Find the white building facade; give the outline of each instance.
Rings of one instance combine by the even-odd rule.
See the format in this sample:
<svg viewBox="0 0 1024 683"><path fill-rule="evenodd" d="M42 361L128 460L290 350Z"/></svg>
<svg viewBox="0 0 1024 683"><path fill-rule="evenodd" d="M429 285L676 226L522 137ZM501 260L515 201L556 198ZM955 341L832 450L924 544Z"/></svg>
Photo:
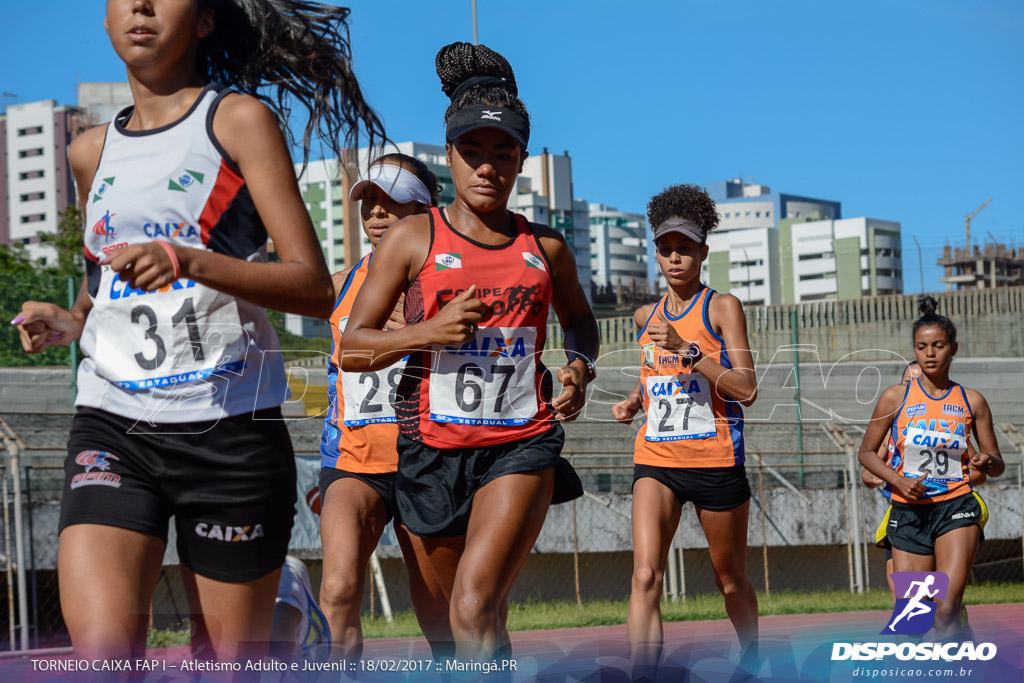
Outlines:
<svg viewBox="0 0 1024 683"><path fill-rule="evenodd" d="M650 235L644 215L623 212L599 203L590 203L589 208L591 281L596 287L634 289L648 291L649 239Z"/></svg>

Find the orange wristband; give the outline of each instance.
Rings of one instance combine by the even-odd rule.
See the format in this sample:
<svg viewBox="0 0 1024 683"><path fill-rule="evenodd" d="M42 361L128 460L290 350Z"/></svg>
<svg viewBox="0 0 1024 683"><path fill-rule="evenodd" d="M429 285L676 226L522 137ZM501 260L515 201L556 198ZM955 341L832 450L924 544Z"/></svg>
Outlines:
<svg viewBox="0 0 1024 683"><path fill-rule="evenodd" d="M153 240L163 248L172 262L173 270L173 277L176 282L180 277L180 262L172 246L168 242L160 240Z"/></svg>

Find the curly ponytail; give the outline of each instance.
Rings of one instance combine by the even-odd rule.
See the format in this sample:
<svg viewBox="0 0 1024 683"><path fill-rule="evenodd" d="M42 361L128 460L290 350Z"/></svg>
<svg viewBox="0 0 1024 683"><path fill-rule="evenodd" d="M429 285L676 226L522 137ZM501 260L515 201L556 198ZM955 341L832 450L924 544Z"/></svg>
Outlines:
<svg viewBox="0 0 1024 683"><path fill-rule="evenodd" d="M202 76L258 98L270 107L281 121L290 146L297 143L287 124L294 101L299 103L307 120L302 139L303 165L308 161L311 138L316 134L326 141L334 154L340 157L343 149L357 147L361 131L365 132L370 148L387 140L382 122L364 98L352 68L347 9L301 0L200 0L200 6L214 12L213 33L200 41L197 68Z"/></svg>

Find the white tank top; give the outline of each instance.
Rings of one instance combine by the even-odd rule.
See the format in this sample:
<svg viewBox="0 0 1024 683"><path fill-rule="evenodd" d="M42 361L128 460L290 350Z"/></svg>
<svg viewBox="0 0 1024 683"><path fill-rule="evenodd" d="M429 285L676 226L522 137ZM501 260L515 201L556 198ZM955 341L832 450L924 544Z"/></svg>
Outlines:
<svg viewBox="0 0 1024 683"><path fill-rule="evenodd" d="M120 112L108 126L101 157L87 201L85 247L89 293L93 303L80 340L85 357L79 369L77 405L98 408L127 417L157 423L177 423L209 420L280 405L289 395L278 341L263 308L184 278L154 293L133 289L108 267L98 265L108 253L120 247L159 239L182 246L216 252L251 261L267 261L266 234L240 172L211 133L215 107L229 91L215 84L206 87L188 112L177 122L144 132L124 129L132 108Z"/></svg>

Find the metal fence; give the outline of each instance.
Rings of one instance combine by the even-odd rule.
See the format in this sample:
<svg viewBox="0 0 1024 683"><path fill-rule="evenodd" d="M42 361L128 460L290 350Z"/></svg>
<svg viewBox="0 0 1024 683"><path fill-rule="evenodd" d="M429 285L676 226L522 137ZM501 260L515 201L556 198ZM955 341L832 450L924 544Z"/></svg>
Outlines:
<svg viewBox="0 0 1024 683"><path fill-rule="evenodd" d="M753 495L749 514L747 573L757 590L861 590L885 587L884 552L873 545L874 531L887 505L879 493L863 487L855 454L862 436L861 426L832 421L799 424L792 422L751 422L746 427L747 475ZM552 507L540 536L510 598L514 601L628 599L632 569L631 539L632 429L616 423L589 420L567 425L565 456L571 460L584 482L585 496L571 503ZM56 534L66 440L73 414L67 412L25 413L8 410L0 413L6 455L0 473L2 479L4 543L0 557L7 627L1 630L0 649L18 649L67 644L57 591ZM996 430L1008 465L1006 473L979 488L992 513L972 576L975 581L1024 581L1024 489L1021 470L1024 424L1002 423ZM691 506L685 508L672 548L664 587L667 600L716 591L705 540ZM187 623L187 611L171 535L166 563L153 602L153 624L159 628L175 628ZM288 422L300 463L300 495L315 482L320 421L315 417ZM399 550L385 539L377 551L391 608L410 609L406 574ZM319 586L321 557L315 518L307 507L299 511L291 551L307 561L314 587ZM364 611L380 613L378 588L368 581Z"/></svg>

